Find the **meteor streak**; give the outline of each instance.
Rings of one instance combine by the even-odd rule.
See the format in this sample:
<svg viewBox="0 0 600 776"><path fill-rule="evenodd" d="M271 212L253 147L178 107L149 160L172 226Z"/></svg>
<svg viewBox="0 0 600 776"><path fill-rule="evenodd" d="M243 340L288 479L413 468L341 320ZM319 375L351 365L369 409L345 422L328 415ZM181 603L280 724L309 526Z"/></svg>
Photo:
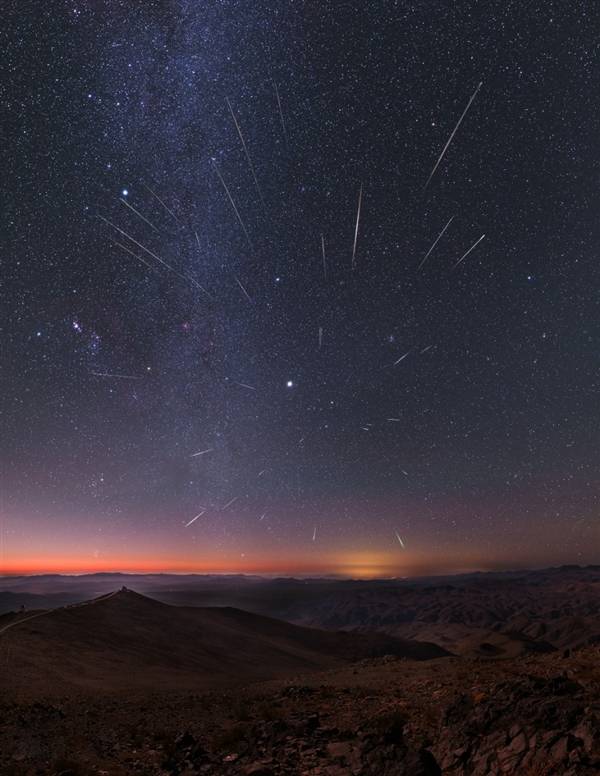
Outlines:
<svg viewBox="0 0 600 776"><path fill-rule="evenodd" d="M163 265L168 269L183 278L187 279L171 266L157 255L147 248L126 232L111 222L103 216L97 216L122 235L135 244L153 258Z"/></svg>
<svg viewBox="0 0 600 776"><path fill-rule="evenodd" d="M484 238L486 234L483 234L463 255L454 265L453 270L461 264L474 249Z"/></svg>
<svg viewBox="0 0 600 776"><path fill-rule="evenodd" d="M157 269L140 256L136 254L126 246L115 240L109 238L112 243L136 258L151 270L152 272L157 273Z"/></svg>
<svg viewBox="0 0 600 776"><path fill-rule="evenodd" d="M207 511L204 509L199 513L187 523L186 522L185 527L187 527L191 525L193 523Z"/></svg>
<svg viewBox="0 0 600 776"><path fill-rule="evenodd" d="M471 97L466 107L453 130L444 147L424 187L426 189L434 175L453 139L459 127L467 113L470 107L482 85L482 82L480 82Z"/></svg>
<svg viewBox="0 0 600 776"><path fill-rule="evenodd" d="M122 379L138 380L143 379L141 376L136 376L120 374L104 372L105 373L92 371L91 374L95 376L102 377Z"/></svg>
<svg viewBox="0 0 600 776"><path fill-rule="evenodd" d="M252 303L252 299L243 285L239 279L234 274L234 277L239 286L246 297L250 303Z"/></svg>
<svg viewBox="0 0 600 776"><path fill-rule="evenodd" d="M149 225L154 231L159 232L158 228L151 222L146 218L124 198L120 197L120 201L128 208L133 212L141 219Z"/></svg>
<svg viewBox="0 0 600 776"><path fill-rule="evenodd" d="M289 142L285 123L283 114L280 96L277 84L273 78L273 83L277 100L279 115L284 136L286 145L289 151Z"/></svg>
<svg viewBox="0 0 600 776"><path fill-rule="evenodd" d="M402 361L409 355L411 351L409 350L403 355L395 361L393 365L395 366L399 364Z"/></svg>
<svg viewBox="0 0 600 776"><path fill-rule="evenodd" d="M418 267L418 270L420 270L426 261L447 229L452 221L454 217L453 215L444 227L431 246L421 262Z"/></svg>
<svg viewBox="0 0 600 776"><path fill-rule="evenodd" d="M150 187L145 184L142 184L159 202L163 207L174 219L181 227L181 223L175 214L156 193Z"/></svg>
<svg viewBox="0 0 600 776"><path fill-rule="evenodd" d="M356 268L355 267L355 260L357 243L360 217L363 187L361 183L359 192L355 230L353 247L352 260L352 269Z"/></svg>

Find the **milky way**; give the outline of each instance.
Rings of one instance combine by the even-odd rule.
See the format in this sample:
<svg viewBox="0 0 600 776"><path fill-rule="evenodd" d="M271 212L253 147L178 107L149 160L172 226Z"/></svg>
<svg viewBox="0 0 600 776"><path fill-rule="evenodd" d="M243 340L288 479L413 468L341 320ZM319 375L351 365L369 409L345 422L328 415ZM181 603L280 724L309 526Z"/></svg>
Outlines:
<svg viewBox="0 0 600 776"><path fill-rule="evenodd" d="M134 568L396 573L599 560L599 376L597 140L599 128L597 10L593 2L516 4L428 3L53 2L8 4L3 35L8 67L3 100L8 109L8 143L3 168L9 194L3 227L5 309L2 458L3 486L2 561L8 570Z"/></svg>

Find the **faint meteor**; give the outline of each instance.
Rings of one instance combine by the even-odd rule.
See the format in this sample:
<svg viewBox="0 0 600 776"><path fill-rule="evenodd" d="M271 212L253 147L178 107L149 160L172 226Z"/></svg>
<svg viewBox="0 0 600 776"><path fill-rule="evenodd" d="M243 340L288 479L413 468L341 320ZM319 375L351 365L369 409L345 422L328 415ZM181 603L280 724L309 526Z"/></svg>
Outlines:
<svg viewBox="0 0 600 776"><path fill-rule="evenodd" d="M95 376L102 377L122 379L140 380L144 378L141 376L136 376L120 374L104 372L105 373L92 371L91 374Z"/></svg>
<svg viewBox="0 0 600 776"><path fill-rule="evenodd" d="M187 523L186 522L185 527L189 526L193 523L206 512L206 509L204 509L199 513Z"/></svg>
<svg viewBox="0 0 600 776"><path fill-rule="evenodd" d="M174 219L181 227L181 223L174 212L170 209L160 197L150 187L145 184L142 184L159 202L163 207Z"/></svg>
<svg viewBox="0 0 600 776"><path fill-rule="evenodd" d="M422 260L417 269L420 270L430 255L445 232L454 218L454 216L452 216L437 237Z"/></svg>
<svg viewBox="0 0 600 776"><path fill-rule="evenodd" d="M427 352L432 348L434 347L434 345L430 345L424 348L424 349L420 351L420 354L423 354Z"/></svg>
<svg viewBox="0 0 600 776"><path fill-rule="evenodd" d="M208 449L202 450L190 455L190 457L196 457L201 456L213 451L213 447Z"/></svg>
<svg viewBox="0 0 600 776"><path fill-rule="evenodd" d="M401 362L410 354L411 350L409 350L403 355L394 362L393 366L395 366L399 364Z"/></svg>
<svg viewBox="0 0 600 776"><path fill-rule="evenodd" d="M254 391L256 391L256 388L252 386L251 385L236 381L231 381L238 385L247 389Z"/></svg>
<svg viewBox="0 0 600 776"><path fill-rule="evenodd" d="M272 80L277 100L279 115L284 136L286 145L289 151L289 143L287 131L282 109L281 101L279 92L277 84L275 80Z"/></svg>
<svg viewBox="0 0 600 776"><path fill-rule="evenodd" d="M352 269L356 268L355 267L355 262L357 242L358 236L360 217L362 199L362 195L363 187L361 183L359 192L355 230L353 247L352 258Z"/></svg>
<svg viewBox="0 0 600 776"><path fill-rule="evenodd" d="M399 532L395 532L395 535L402 548L405 549L405 544L402 539L398 533Z"/></svg>
<svg viewBox="0 0 600 776"><path fill-rule="evenodd" d="M238 500L239 497L235 496L237 497L234 497L222 507L221 506L221 511L223 511L233 504L234 502Z"/></svg>
<svg viewBox="0 0 600 776"><path fill-rule="evenodd" d="M313 533L312 540L314 543L316 540L317 532L317 528L315 525Z"/></svg>
<svg viewBox="0 0 600 776"><path fill-rule="evenodd" d="M453 270L461 264L474 249L484 238L486 234L483 234L463 255L455 264L453 267Z"/></svg>
<svg viewBox="0 0 600 776"><path fill-rule="evenodd" d="M217 174L229 199L238 221L243 231L251 251L254 251L248 232L238 209L218 167L214 159L212 159L212 163Z"/></svg>
<svg viewBox="0 0 600 776"><path fill-rule="evenodd" d="M321 234L321 240L322 258L323 270L324 274L324 278L327 279L327 271L326 256L324 236L325 235Z"/></svg>
<svg viewBox="0 0 600 776"><path fill-rule="evenodd" d="M235 115L229 99L226 97L225 99L229 108L233 120L242 144L243 149L248 162L257 191L264 209L266 212L266 207L262 193L255 171L254 167L252 162L240 127Z"/></svg>
<svg viewBox="0 0 600 776"><path fill-rule="evenodd" d="M320 350L322 346L323 334L323 329L324 328L320 327L318 329L318 344Z"/></svg>
<svg viewBox="0 0 600 776"><path fill-rule="evenodd" d="M482 85L482 82L480 82L471 97L466 107L453 130L444 147L424 187L426 189L434 175L454 137L459 127L466 115L470 107Z"/></svg>
<svg viewBox="0 0 600 776"><path fill-rule="evenodd" d="M259 521L261 521L266 517L266 513L264 513L259 517Z"/></svg>
<svg viewBox="0 0 600 776"><path fill-rule="evenodd" d="M401 422L401 419L399 418L387 418L387 421L392 422Z"/></svg>
<svg viewBox="0 0 600 776"><path fill-rule="evenodd" d="M266 471L266 469L262 469L257 475L257 477L259 477L263 476Z"/></svg>
<svg viewBox="0 0 600 776"><path fill-rule="evenodd" d="M408 477L409 475L407 471L402 469L401 470L401 471L404 475Z"/></svg>
<svg viewBox="0 0 600 776"><path fill-rule="evenodd" d="M234 277L239 286L246 297L250 303L254 302L243 285L236 275L234 275Z"/></svg>

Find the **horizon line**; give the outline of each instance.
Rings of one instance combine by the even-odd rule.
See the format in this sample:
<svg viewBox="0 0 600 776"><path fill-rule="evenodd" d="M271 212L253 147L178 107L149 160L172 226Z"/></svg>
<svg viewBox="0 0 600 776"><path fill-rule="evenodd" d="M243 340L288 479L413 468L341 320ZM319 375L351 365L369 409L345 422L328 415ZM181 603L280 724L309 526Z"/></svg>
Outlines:
<svg viewBox="0 0 600 776"><path fill-rule="evenodd" d="M136 577L151 576L242 577L271 579L280 578L303 579L323 579L357 581L376 581L417 579L435 577L450 577L477 574L509 573L565 569L579 569L600 568L600 563L595 564L563 563L556 565L527 565L490 568L477 568L449 571L434 571L427 573L384 575L355 575L336 572L274 572L212 571L171 571L167 570L153 571L102 570L92 571L58 571L16 572L0 573L0 580L22 577L33 578L47 576L74 577L119 575Z"/></svg>

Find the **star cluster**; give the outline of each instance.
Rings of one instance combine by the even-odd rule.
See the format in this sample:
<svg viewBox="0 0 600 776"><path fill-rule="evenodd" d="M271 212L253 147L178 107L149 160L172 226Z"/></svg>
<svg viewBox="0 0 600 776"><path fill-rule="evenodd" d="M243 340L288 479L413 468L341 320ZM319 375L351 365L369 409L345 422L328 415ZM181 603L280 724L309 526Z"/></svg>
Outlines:
<svg viewBox="0 0 600 776"><path fill-rule="evenodd" d="M593 2L495 3L322 3L53 0L40 6L10 2L3 34L8 76L2 91L8 118L4 181L10 187L2 233L6 260L2 455L3 503L0 560L7 570L134 569L305 571L387 574L598 560L598 405L600 341L598 243L598 10Z"/></svg>

